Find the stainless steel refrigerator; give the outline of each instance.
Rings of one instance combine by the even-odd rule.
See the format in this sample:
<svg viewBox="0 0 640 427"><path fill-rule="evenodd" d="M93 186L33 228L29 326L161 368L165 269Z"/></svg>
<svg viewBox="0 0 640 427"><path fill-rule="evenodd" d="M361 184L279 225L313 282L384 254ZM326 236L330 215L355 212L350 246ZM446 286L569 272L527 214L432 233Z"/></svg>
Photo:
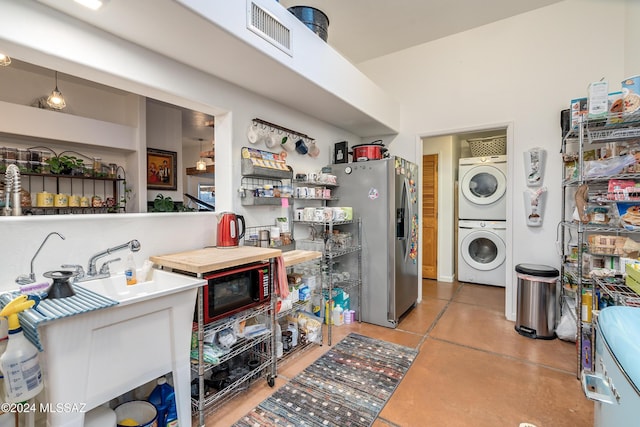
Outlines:
<svg viewBox="0 0 640 427"><path fill-rule="evenodd" d="M401 316L416 304L418 293L418 215L417 198L418 169L415 164L398 157L391 157L387 159L330 165L331 173L337 176L338 187L334 190L337 200L330 202L330 206L352 206L354 217L360 217L362 221L362 284L361 319L366 322L386 327L395 328Z"/></svg>

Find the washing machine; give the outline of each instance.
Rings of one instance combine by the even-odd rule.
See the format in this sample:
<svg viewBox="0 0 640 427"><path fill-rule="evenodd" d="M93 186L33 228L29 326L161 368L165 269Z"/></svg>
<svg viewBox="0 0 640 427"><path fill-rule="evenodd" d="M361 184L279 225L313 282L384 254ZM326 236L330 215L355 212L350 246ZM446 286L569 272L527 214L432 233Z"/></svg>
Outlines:
<svg viewBox="0 0 640 427"><path fill-rule="evenodd" d="M507 155L465 158L459 158L459 201L458 218L473 220L491 220L502 221L506 220Z"/></svg>
<svg viewBox="0 0 640 427"><path fill-rule="evenodd" d="M458 281L505 287L506 277L506 221L460 220L458 226Z"/></svg>

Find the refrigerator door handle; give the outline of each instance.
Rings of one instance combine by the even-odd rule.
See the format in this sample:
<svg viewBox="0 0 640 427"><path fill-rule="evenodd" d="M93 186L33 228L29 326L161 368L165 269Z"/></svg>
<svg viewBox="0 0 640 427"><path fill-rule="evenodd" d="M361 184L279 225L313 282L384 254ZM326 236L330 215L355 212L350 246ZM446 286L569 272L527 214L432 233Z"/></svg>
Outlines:
<svg viewBox="0 0 640 427"><path fill-rule="evenodd" d="M396 233L398 240L402 241L402 254L404 259L406 260L408 253L408 247L407 240L409 237L410 229L410 225L407 219L412 217L411 206L409 200L408 180L405 177L402 188L401 207L397 208L396 217L396 225L397 229Z"/></svg>

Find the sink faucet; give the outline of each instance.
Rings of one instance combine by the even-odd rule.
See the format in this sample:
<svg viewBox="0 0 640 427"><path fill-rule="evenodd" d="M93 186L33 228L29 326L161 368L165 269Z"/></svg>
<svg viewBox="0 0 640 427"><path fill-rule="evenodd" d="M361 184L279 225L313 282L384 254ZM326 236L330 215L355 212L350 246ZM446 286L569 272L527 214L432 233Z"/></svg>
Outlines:
<svg viewBox="0 0 640 427"><path fill-rule="evenodd" d="M5 171L5 206L2 212L3 215L8 216L19 216L22 214L21 205L21 180L18 167L14 164L10 164Z"/></svg>
<svg viewBox="0 0 640 427"><path fill-rule="evenodd" d="M35 283L34 265L34 261L37 256L44 245L51 235L58 235L62 240L66 240L64 236L57 232L50 232L45 238L31 260L30 267L30 275L21 275L16 278L16 283L20 285L24 285L32 283Z"/></svg>
<svg viewBox="0 0 640 427"><path fill-rule="evenodd" d="M68 267L75 267L79 274L76 277L76 281L84 281L91 280L96 278L109 277L110 275L108 267L108 264L117 260L106 261L99 272L98 272L96 264L98 259L111 254L117 251L129 248L132 252L136 252L140 250L141 246L139 241L134 239L128 242L99 252L91 256L88 265L87 272L83 274L81 266L65 266Z"/></svg>

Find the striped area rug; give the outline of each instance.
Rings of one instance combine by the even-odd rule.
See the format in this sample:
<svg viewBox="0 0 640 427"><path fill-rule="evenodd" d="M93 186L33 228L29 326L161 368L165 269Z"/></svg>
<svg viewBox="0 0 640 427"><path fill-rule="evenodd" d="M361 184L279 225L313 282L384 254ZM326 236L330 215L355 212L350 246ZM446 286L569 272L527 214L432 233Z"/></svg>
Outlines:
<svg viewBox="0 0 640 427"><path fill-rule="evenodd" d="M342 427L357 426L371 426L413 362L417 354L417 350L396 344L351 333L297 376L266 399L239 420L233 427L296 426L338 426Z"/></svg>

